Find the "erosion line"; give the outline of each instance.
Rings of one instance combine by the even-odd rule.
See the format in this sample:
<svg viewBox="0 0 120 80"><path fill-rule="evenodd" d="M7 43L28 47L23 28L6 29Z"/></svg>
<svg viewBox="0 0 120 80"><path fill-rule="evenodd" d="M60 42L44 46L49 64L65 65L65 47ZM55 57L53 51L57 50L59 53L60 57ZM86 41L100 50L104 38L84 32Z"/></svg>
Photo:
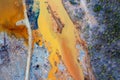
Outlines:
<svg viewBox="0 0 120 80"><path fill-rule="evenodd" d="M24 12L25 20L25 24L27 28L28 32L28 49L27 62L25 76L25 80L29 80L30 70L31 57L32 53L32 32L28 18L27 13L26 7L25 0L23 0Z"/></svg>

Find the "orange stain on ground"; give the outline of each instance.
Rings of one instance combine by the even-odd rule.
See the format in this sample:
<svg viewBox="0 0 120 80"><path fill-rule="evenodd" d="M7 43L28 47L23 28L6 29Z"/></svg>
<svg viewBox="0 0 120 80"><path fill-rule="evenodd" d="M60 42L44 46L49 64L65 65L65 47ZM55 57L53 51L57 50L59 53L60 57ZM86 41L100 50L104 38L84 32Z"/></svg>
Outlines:
<svg viewBox="0 0 120 80"><path fill-rule="evenodd" d="M65 10L63 4L62 5L62 0L40 0L40 8L41 12L39 16L38 22L39 28L40 33L42 34L43 38L44 39L46 44L45 44L47 48L48 48L50 53L49 60L52 67L50 71L48 76L48 80L57 80L56 75L55 77L55 73L59 70L58 69L57 65L59 64L60 60L57 55L56 52L58 50L60 55L62 56L62 59L67 69L70 73L72 77L76 80L84 80L84 77L83 72L81 67L77 61L77 58L78 52L76 48L76 42L77 40L75 36L77 35L74 33L76 29L75 26L71 20L69 16ZM58 18L63 22L64 26L64 27L61 34L60 33L56 33L53 29L53 26L56 26L55 20L54 19L56 18L53 18L53 14L49 12L48 8L48 4L50 6L53 11L50 12L54 12L56 13ZM60 27L59 25L58 27Z"/></svg>
<svg viewBox="0 0 120 80"><path fill-rule="evenodd" d="M76 46L76 39L74 31L76 30L74 25L70 18L69 17L62 4L62 1L60 0L40 0L40 13L38 21L39 27L38 31L33 31L33 43L38 42L39 39L39 45L42 45L43 42L50 53L49 60L50 63L52 68L51 69L48 76L48 80L57 80L55 74L58 70L57 64L58 65L60 61L60 60L56 53L59 51L59 53L62 57L62 59L65 65L72 76L75 80L84 80L84 76L82 70L82 69L77 61L77 54L78 54L77 50L75 46ZM27 44L28 42L28 35L26 27L24 25L18 26L16 26L16 22L20 20L24 19L24 8L22 2L22 0L0 0L0 32L5 31L10 35L14 35L13 34L18 38L24 38ZM56 11L57 15L57 17L59 17L65 26L64 27L61 34L54 32L53 28L56 24L57 23L53 22L53 18L47 9L47 8L48 5L49 4L50 5L53 11ZM42 36L42 37L38 35L41 34ZM46 2L45 4L46 1L48 1L48 4ZM7 3L7 7L6 5Z"/></svg>
<svg viewBox="0 0 120 80"><path fill-rule="evenodd" d="M16 22L20 20L24 19L24 9L23 5L22 0L0 0L0 32L4 32L4 31L8 33L10 36L13 35L18 38L24 38L26 43L28 43L28 36L27 29L24 25L16 26Z"/></svg>

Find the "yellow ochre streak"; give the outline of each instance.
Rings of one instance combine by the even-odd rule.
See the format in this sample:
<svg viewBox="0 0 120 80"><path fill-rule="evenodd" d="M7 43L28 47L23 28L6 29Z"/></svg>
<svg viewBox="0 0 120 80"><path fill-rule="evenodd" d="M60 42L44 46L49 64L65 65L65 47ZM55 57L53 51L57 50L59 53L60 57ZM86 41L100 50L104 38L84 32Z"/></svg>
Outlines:
<svg viewBox="0 0 120 80"><path fill-rule="evenodd" d="M39 29L37 30L33 30L33 44L39 40L36 39L40 39L41 40L40 45L42 45L42 40L44 40L45 45L49 52L50 53L49 60L50 63L52 68L51 69L48 75L48 80L57 80L55 74L58 70L57 64L58 65L60 61L60 60L57 54L61 55L62 57L62 59L67 69L70 73L72 77L76 80L84 80L84 76L82 70L82 69L77 61L77 55L78 53L76 47L75 49L77 39L76 39L75 35L76 36L75 32L76 30L75 26L71 20L64 7L62 3L62 0L40 0L40 13L38 21ZM0 19L0 32L5 31L10 35L13 35L13 33L16 37L21 38L21 37L25 39L26 43L28 43L28 36L27 29L24 25L16 26L16 22L20 20L24 19L24 8L20 6L23 6L22 1L23 0L17 0L19 1L14 0L10 0L4 1L6 0L0 0L0 10L1 14ZM62 25L59 32L57 32L53 29L56 27L56 23L58 28L59 26L60 28L61 23ZM48 4L51 10L52 8L52 11L49 11L48 8ZM7 3L7 6L3 6L6 5ZM56 14L55 16L53 15ZM40 38L42 37L43 39ZM63 26L64 24L64 28ZM50 13L51 12L53 13ZM40 34L42 35L39 35Z"/></svg>
<svg viewBox="0 0 120 80"><path fill-rule="evenodd" d="M57 55L57 51L59 51L59 53L62 57L62 59L67 69L70 73L72 77L76 80L84 80L84 77L82 69L77 61L77 54L78 54L77 50L75 46L76 46L76 37L75 33L76 29L75 26L71 20L64 7L62 3L62 0L40 0L40 13L38 21L39 29L38 29L44 40L46 48L48 49L50 53L49 60L50 63L52 68L51 69L48 76L48 80L57 80L57 77L56 79L55 74L58 70L57 64L59 64L60 60ZM48 5L50 6L53 11L54 12L55 12L61 21L64 25L64 28L62 29L62 33L58 33L53 30L53 28L55 25L55 23L53 19L54 19L50 12L48 10Z"/></svg>

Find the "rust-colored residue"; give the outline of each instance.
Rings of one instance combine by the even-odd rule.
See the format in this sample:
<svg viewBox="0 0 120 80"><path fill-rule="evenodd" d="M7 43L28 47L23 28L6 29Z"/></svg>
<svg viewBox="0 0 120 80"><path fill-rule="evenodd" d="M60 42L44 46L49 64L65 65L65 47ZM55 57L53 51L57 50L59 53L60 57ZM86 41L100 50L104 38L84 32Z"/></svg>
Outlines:
<svg viewBox="0 0 120 80"><path fill-rule="evenodd" d="M22 0L0 0L0 32L6 31L4 32L6 32L10 35L13 35L18 38L24 38L26 43L28 43L28 36L27 29L24 25L16 26L16 22L24 19L24 9L23 5Z"/></svg>
<svg viewBox="0 0 120 80"><path fill-rule="evenodd" d="M62 0L40 0L40 5L41 13L38 20L39 30L42 36L45 41L45 45L48 50L50 54L49 59L49 61L51 65L51 69L48 75L48 80L57 80L56 74L59 70L57 65L59 64L61 58L71 76L76 80L84 80L84 77L82 69L77 60L78 50L77 52L76 45L76 40L77 42L76 34L73 32L76 30L75 26L71 20L64 7L62 4ZM62 28L62 30L61 34L56 33L53 29L53 27L57 27L55 26ZM58 52L56 55L56 51L59 51L59 55L58 57ZM48 4L49 6L50 9L48 9ZM64 29L63 26L63 22L64 24ZM51 12L50 10L51 8ZM56 16L58 17L55 17Z"/></svg>
<svg viewBox="0 0 120 80"><path fill-rule="evenodd" d="M52 16L52 17L54 20L57 26L56 25L57 29L57 32L62 33L62 29L64 28L64 25L59 17L56 16L54 11L52 9L50 5L48 3L48 7L47 8L49 12Z"/></svg>

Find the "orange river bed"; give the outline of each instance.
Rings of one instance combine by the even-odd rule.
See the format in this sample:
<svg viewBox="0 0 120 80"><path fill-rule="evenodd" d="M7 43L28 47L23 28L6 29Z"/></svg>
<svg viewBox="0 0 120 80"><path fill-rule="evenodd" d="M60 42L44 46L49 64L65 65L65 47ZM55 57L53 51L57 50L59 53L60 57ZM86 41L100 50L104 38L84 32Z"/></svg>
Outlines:
<svg viewBox="0 0 120 80"><path fill-rule="evenodd" d="M84 80L84 77L82 69L78 61L77 60L78 51L76 48L76 44L78 39L75 37L79 35L79 34L77 31L75 27L75 26L71 20L62 3L62 0L39 0L40 2L40 14L38 20L38 26L39 26L38 30L33 30L33 42L35 42L39 39L41 39L45 45L45 46L48 50L50 54L49 59L51 66L52 67L48 75L48 80L57 80L56 76L55 78L55 74L58 70L58 66L57 68L56 64L59 64L60 60L57 54L58 52L60 56L61 55L63 61L68 71L72 77L76 80ZM27 43L28 41L28 37L27 30L24 25L18 26L16 26L16 22L20 20L24 19L24 8L20 6L22 6L22 0L17 0L19 1L14 0L10 0L4 1L6 0L0 0L0 32L5 31L9 34L11 35L15 34L14 35L19 38L23 37ZM50 6L54 13L52 14L57 14L54 16L57 16L61 21L64 25L64 28L62 29L62 33L58 33L55 29L56 25L55 21L53 17L50 13L48 9L48 5ZM36 32L37 34L41 34L42 38L40 36L36 36ZM39 44L42 45L42 42ZM7 6L4 5L8 4L7 5ZM78 34L76 34L77 32Z"/></svg>
<svg viewBox="0 0 120 80"><path fill-rule="evenodd" d="M71 75L75 80L84 80L84 77L82 69L80 65L77 61L77 58L78 52L76 48L76 41L77 41L75 32L76 30L75 26L71 20L62 3L62 0L40 0L40 14L38 20L39 29L38 29L42 36L45 42L45 46L46 46L50 53L49 60L52 67L50 71L48 76L48 80L57 80L56 76L55 78L55 73L58 69L56 65L55 64L55 63L59 64L60 61L56 53L57 53L57 50L62 57L62 59L67 69ZM52 17L52 16L48 10L48 5L49 5L55 14L57 14L56 16L60 18L60 19L64 25L64 27L62 31L62 33L59 33L55 32L54 28L55 24L55 22L53 18Z"/></svg>

